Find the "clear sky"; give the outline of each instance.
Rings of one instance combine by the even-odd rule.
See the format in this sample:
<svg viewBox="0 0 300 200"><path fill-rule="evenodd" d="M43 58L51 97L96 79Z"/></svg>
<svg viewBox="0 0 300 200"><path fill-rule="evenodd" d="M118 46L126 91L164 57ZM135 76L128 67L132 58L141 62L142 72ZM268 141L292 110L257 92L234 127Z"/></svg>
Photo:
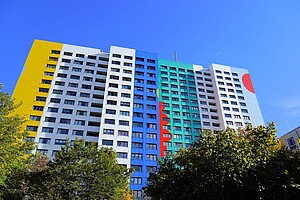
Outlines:
<svg viewBox="0 0 300 200"><path fill-rule="evenodd" d="M114 45L158 53L160 59L173 59L174 50L178 52L178 57L180 61L202 65L207 68L212 63L216 63L248 69L251 75L252 79L265 122L276 121L279 136L300 125L300 0L170 0L75 0L1 0L0 7L0 80L4 85L5 91L12 92L23 67L26 57L35 38L83 46L99 48L105 51L109 50L110 45Z"/></svg>

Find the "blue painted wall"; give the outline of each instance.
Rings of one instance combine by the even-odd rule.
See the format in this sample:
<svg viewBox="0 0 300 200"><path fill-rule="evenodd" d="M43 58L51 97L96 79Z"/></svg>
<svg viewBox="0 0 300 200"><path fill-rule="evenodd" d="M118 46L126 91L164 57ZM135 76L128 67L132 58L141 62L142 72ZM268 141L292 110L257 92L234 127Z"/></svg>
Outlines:
<svg viewBox="0 0 300 200"><path fill-rule="evenodd" d="M136 58L141 58L144 60L136 59L135 73L134 94L134 104L142 104L144 108L139 108L134 105L133 112L132 143L132 147L131 151L132 155L134 154L142 154L142 159L134 159L133 155L131 158L131 166L137 165L142 167L141 171L136 171L132 174L132 178L141 178L141 183L134 183L131 178L130 190L134 190L135 195L140 196L142 188L146 185L147 177L149 176L149 172L147 171L147 167L157 167L157 161L147 159L147 155L154 155L158 158L160 157L159 152L160 152L159 139L159 100L156 94L156 90L158 87L158 77L157 54L148 52L136 51ZM152 144L156 145L156 149L151 149L147 148L147 144ZM142 143L142 148L135 148L133 143ZM156 138L151 138L147 137L147 133L156 134ZM146 126L150 123L156 124L156 128L150 128ZM142 127L136 127L136 122L144 123ZM142 137L135 137L136 132L142 133ZM156 117L153 119L146 116L151 114ZM151 106L155 106L155 109L149 109L149 105ZM143 113L142 117L135 114L137 113ZM149 61L149 59L154 60L154 63Z"/></svg>

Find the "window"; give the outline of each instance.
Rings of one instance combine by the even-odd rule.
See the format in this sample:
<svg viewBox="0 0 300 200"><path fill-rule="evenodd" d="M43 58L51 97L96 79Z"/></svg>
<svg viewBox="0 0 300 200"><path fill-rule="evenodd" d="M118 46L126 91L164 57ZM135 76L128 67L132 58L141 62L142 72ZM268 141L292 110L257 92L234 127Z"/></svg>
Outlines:
<svg viewBox="0 0 300 200"><path fill-rule="evenodd" d="M147 59L147 62L150 63L155 63L155 60L151 59Z"/></svg>
<svg viewBox="0 0 300 200"><path fill-rule="evenodd" d="M67 74L59 73L58 73L57 77L63 78L67 78Z"/></svg>
<svg viewBox="0 0 300 200"><path fill-rule="evenodd" d="M133 160L142 160L142 154L138 153L132 153L131 158Z"/></svg>
<svg viewBox="0 0 300 200"><path fill-rule="evenodd" d="M244 113L248 113L248 110L246 109L241 109L241 112Z"/></svg>
<svg viewBox="0 0 300 200"><path fill-rule="evenodd" d="M118 88L118 84L113 83L109 83L109 87L116 88Z"/></svg>
<svg viewBox="0 0 300 200"><path fill-rule="evenodd" d="M42 97L38 96L36 97L36 101L46 102L44 101L46 101L46 97Z"/></svg>
<svg viewBox="0 0 300 200"><path fill-rule="evenodd" d="M84 97L89 98L90 96L90 94L88 93L80 93L80 97Z"/></svg>
<svg viewBox="0 0 300 200"><path fill-rule="evenodd" d="M163 142L163 145L166 146L172 146L172 143L170 142ZM169 135L169 134L168 133L168 135Z"/></svg>
<svg viewBox="0 0 300 200"><path fill-rule="evenodd" d="M51 84L51 80L48 80L42 79L41 83L44 84Z"/></svg>
<svg viewBox="0 0 300 200"><path fill-rule="evenodd" d="M132 60L134 58L132 56L128 56L126 55L125 54L124 59Z"/></svg>
<svg viewBox="0 0 300 200"><path fill-rule="evenodd" d="M116 153L117 155L116 154L117 158L121 158L126 159L128 154L124 152L118 152Z"/></svg>
<svg viewBox="0 0 300 200"><path fill-rule="evenodd" d="M75 120L74 123L74 125L78 125L83 126L85 125L85 121L83 120Z"/></svg>
<svg viewBox="0 0 300 200"><path fill-rule="evenodd" d="M146 160L151 160L156 161L157 159L157 155L149 154L146 155Z"/></svg>
<svg viewBox="0 0 300 200"><path fill-rule="evenodd" d="M49 57L49 61L58 61L58 58L54 57ZM68 62L66 61L61 61L64 62ZM62 60L66 60L68 59L64 59Z"/></svg>
<svg viewBox="0 0 300 200"><path fill-rule="evenodd" d="M62 139L55 139L55 145L65 145L66 144L66 140Z"/></svg>
<svg viewBox="0 0 300 200"><path fill-rule="evenodd" d="M231 121L226 121L226 124L229 125L233 125L233 122Z"/></svg>
<svg viewBox="0 0 300 200"><path fill-rule="evenodd" d="M62 86L66 85L65 84L65 82L59 81L55 81L55 85Z"/></svg>
<svg viewBox="0 0 300 200"><path fill-rule="evenodd" d="M49 91L49 89L47 88L39 88L39 92L48 93Z"/></svg>
<svg viewBox="0 0 300 200"><path fill-rule="evenodd" d="M119 54L113 54L112 57L121 58L121 55Z"/></svg>
<svg viewBox="0 0 300 200"><path fill-rule="evenodd" d="M115 120L113 119L105 119L105 122L103 123L108 124L115 124Z"/></svg>
<svg viewBox="0 0 300 200"><path fill-rule="evenodd" d="M250 120L250 117L248 116L243 116L243 119L246 120Z"/></svg>
<svg viewBox="0 0 300 200"><path fill-rule="evenodd" d="M114 130L112 129L104 129L103 132L103 134L112 135L114 135Z"/></svg>
<svg viewBox="0 0 300 200"><path fill-rule="evenodd" d="M32 115L31 114L29 119L35 121L40 121L41 117L41 116Z"/></svg>
<svg viewBox="0 0 300 200"><path fill-rule="evenodd" d="M40 138L39 141L39 143L44 144L50 144L51 140L51 138Z"/></svg>
<svg viewBox="0 0 300 200"><path fill-rule="evenodd" d="M241 107L242 106L246 106L246 103L242 102L240 102Z"/></svg>
<svg viewBox="0 0 300 200"><path fill-rule="evenodd" d="M143 138L143 133L141 132L132 132L132 137L139 138Z"/></svg>
<svg viewBox="0 0 300 200"><path fill-rule="evenodd" d="M56 67L56 65L51 64L47 64L46 67L49 68L55 69Z"/></svg>
<svg viewBox="0 0 300 200"><path fill-rule="evenodd" d="M120 115L125 116L129 116L130 114L130 112L128 111L120 111Z"/></svg>
<svg viewBox="0 0 300 200"><path fill-rule="evenodd" d="M150 101L156 101L156 97L148 96L147 95L147 100Z"/></svg>
<svg viewBox="0 0 300 200"><path fill-rule="evenodd" d="M48 107L48 112L58 113L58 108Z"/></svg>
<svg viewBox="0 0 300 200"><path fill-rule="evenodd" d="M237 119L241 119L241 116L239 115L234 115L234 118Z"/></svg>
<svg viewBox="0 0 300 200"><path fill-rule="evenodd" d="M157 134L155 133L147 133L146 136L146 138L157 139Z"/></svg>
<svg viewBox="0 0 300 200"><path fill-rule="evenodd" d="M83 132L85 131L81 130L73 130L72 135L83 136Z"/></svg>
<svg viewBox="0 0 300 200"><path fill-rule="evenodd" d="M122 102L121 100L120 106L129 107L130 107L130 103L128 102Z"/></svg>
<svg viewBox="0 0 300 200"><path fill-rule="evenodd" d="M72 119L61 118L60 121L60 123L65 124L70 124L71 120Z"/></svg>
<svg viewBox="0 0 300 200"><path fill-rule="evenodd" d="M130 63L124 62L124 66L132 67L132 63ZM124 70L124 74L125 73L128 73L126 72L125 71L131 72L128 74L132 74L132 71L130 70Z"/></svg>
<svg viewBox="0 0 300 200"><path fill-rule="evenodd" d="M57 133L58 134L68 134L69 130L67 129L58 128Z"/></svg>
<svg viewBox="0 0 300 200"><path fill-rule="evenodd" d="M87 107L88 106L88 102L79 101L78 104L78 106L82 106Z"/></svg>
<svg viewBox="0 0 300 200"><path fill-rule="evenodd" d="M63 94L63 90L59 90L53 89L53 94L57 94L62 95Z"/></svg>
<svg viewBox="0 0 300 200"><path fill-rule="evenodd" d="M230 118L232 118L231 114L225 114L225 117Z"/></svg>
<svg viewBox="0 0 300 200"><path fill-rule="evenodd" d="M96 60L96 56L90 55L88 55L88 59L91 59Z"/></svg>
<svg viewBox="0 0 300 200"><path fill-rule="evenodd" d="M110 105L117 105L117 101L109 100L107 100L107 104Z"/></svg>
<svg viewBox="0 0 300 200"><path fill-rule="evenodd" d="M134 103L133 106L135 108L143 108L143 104L138 103Z"/></svg>
<svg viewBox="0 0 300 200"><path fill-rule="evenodd" d="M131 177L130 180L130 184L142 184L142 178L138 177Z"/></svg>
<svg viewBox="0 0 300 200"><path fill-rule="evenodd" d="M115 115L116 114L116 110L106 109L106 114L110 114Z"/></svg>
<svg viewBox="0 0 300 200"><path fill-rule="evenodd" d="M53 133L53 128L49 127L42 127L42 132L49 133Z"/></svg>
<svg viewBox="0 0 300 200"><path fill-rule="evenodd" d="M129 131L119 130L118 131L118 136L124 136L128 137L129 135Z"/></svg>
<svg viewBox="0 0 300 200"><path fill-rule="evenodd" d="M144 62L144 58L136 57L136 61Z"/></svg>
<svg viewBox="0 0 300 200"><path fill-rule="evenodd" d="M102 140L102 145L111 146L113 146L113 140Z"/></svg>
<svg viewBox="0 0 300 200"><path fill-rule="evenodd" d="M56 119L55 117L45 117L45 122L50 122L55 123Z"/></svg>
<svg viewBox="0 0 300 200"><path fill-rule="evenodd" d="M153 123L147 123L147 128L149 128L156 129L157 127L157 125Z"/></svg>
<svg viewBox="0 0 300 200"><path fill-rule="evenodd" d="M87 81L92 82L93 80L93 78L91 77L83 77L83 81Z"/></svg>
<svg viewBox="0 0 300 200"><path fill-rule="evenodd" d="M143 122L133 122L133 127L137 127L142 128L143 126Z"/></svg>
<svg viewBox="0 0 300 200"><path fill-rule="evenodd" d="M292 137L290 138L289 139L288 137L287 142L290 148L292 148L296 146L296 143L294 138Z"/></svg>
<svg viewBox="0 0 300 200"><path fill-rule="evenodd" d="M222 100L223 105L224 104L228 104L229 102L226 100Z"/></svg>
<svg viewBox="0 0 300 200"><path fill-rule="evenodd" d="M231 109L235 112L239 112L239 109L237 108L233 108Z"/></svg>
<svg viewBox="0 0 300 200"><path fill-rule="evenodd" d="M131 95L130 94L122 93L121 92L121 97L128 98L130 98Z"/></svg>
<svg viewBox="0 0 300 200"><path fill-rule="evenodd" d="M73 91L67 91L66 95L72 96L76 96L77 93Z"/></svg>
<svg viewBox="0 0 300 200"><path fill-rule="evenodd" d="M237 102L231 101L231 105L237 105Z"/></svg>
<svg viewBox="0 0 300 200"><path fill-rule="evenodd" d="M81 68L74 67L73 66L72 71L78 72L81 72L82 69Z"/></svg>
<svg viewBox="0 0 300 200"><path fill-rule="evenodd" d="M85 69L85 73L92 74L94 74L94 70Z"/></svg>
<svg viewBox="0 0 300 200"><path fill-rule="evenodd" d="M69 70L69 67L67 66L60 66L59 69L62 70Z"/></svg>
<svg viewBox="0 0 300 200"><path fill-rule="evenodd" d="M55 98L51 98L50 101L52 103L60 103L61 99Z"/></svg>
<svg viewBox="0 0 300 200"><path fill-rule="evenodd" d="M229 111L231 109L228 107L223 107L223 110L225 110Z"/></svg>
<svg viewBox="0 0 300 200"><path fill-rule="evenodd" d="M27 125L26 130L29 131L37 131L38 127L39 126L33 126Z"/></svg>
<svg viewBox="0 0 300 200"><path fill-rule="evenodd" d="M126 89L131 90L131 86L129 85L122 85L122 89Z"/></svg>
<svg viewBox="0 0 300 200"><path fill-rule="evenodd" d="M108 91L108 96L118 96L116 95L119 93L115 92Z"/></svg>
<svg viewBox="0 0 300 200"><path fill-rule="evenodd" d="M80 78L80 76L75 75L71 75L70 78L71 79L79 80Z"/></svg>
<svg viewBox="0 0 300 200"><path fill-rule="evenodd" d="M68 56L72 56L74 54L70 52L64 52L64 55Z"/></svg>
<svg viewBox="0 0 300 200"><path fill-rule="evenodd" d="M128 147L128 142L126 141L117 141L117 146L126 147Z"/></svg>
<svg viewBox="0 0 300 200"><path fill-rule="evenodd" d="M235 125L238 126L242 126L242 123L240 122L235 122Z"/></svg>
<svg viewBox="0 0 300 200"><path fill-rule="evenodd" d="M134 170L134 172L142 172L142 166L140 165L131 165L131 166Z"/></svg>
<svg viewBox="0 0 300 200"><path fill-rule="evenodd" d="M87 115L87 111L77 110L76 113L76 115L85 116Z"/></svg>
<svg viewBox="0 0 300 200"><path fill-rule="evenodd" d="M83 65L83 61L75 60L74 59L74 64Z"/></svg>
<svg viewBox="0 0 300 200"><path fill-rule="evenodd" d="M53 76L54 73L52 72L44 72L44 75L47 76Z"/></svg>
<svg viewBox="0 0 300 200"><path fill-rule="evenodd" d="M152 110L156 110L156 106L154 105L148 105L147 103L147 109Z"/></svg>
<svg viewBox="0 0 300 200"><path fill-rule="evenodd" d="M85 89L91 89L91 85L88 85L82 84L82 87L80 88Z"/></svg>
<svg viewBox="0 0 300 200"><path fill-rule="evenodd" d="M112 64L116 65L120 65L120 62L118 61L114 61L113 59Z"/></svg>
<svg viewBox="0 0 300 200"><path fill-rule="evenodd" d="M146 145L147 150L148 149L156 150L157 149L157 145L156 144L148 143Z"/></svg>
<svg viewBox="0 0 300 200"><path fill-rule="evenodd" d="M75 103L75 101L73 100L67 100L67 98L64 102L64 104L70 105L74 105Z"/></svg>
<svg viewBox="0 0 300 200"><path fill-rule="evenodd" d="M83 58L84 58L84 54L76 54L76 57Z"/></svg>
<svg viewBox="0 0 300 200"><path fill-rule="evenodd" d="M125 126L129 126L129 121L120 120L119 123L119 125Z"/></svg>

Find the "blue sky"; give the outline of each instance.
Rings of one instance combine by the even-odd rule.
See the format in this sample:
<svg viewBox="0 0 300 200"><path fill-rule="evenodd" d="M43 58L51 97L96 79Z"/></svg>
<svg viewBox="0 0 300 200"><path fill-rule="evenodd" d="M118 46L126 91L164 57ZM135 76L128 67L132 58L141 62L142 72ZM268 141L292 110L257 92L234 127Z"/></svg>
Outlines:
<svg viewBox="0 0 300 200"><path fill-rule="evenodd" d="M254 0L250 1L242 0L188 0L184 1L180 0L126 0L103 1L97 0L60 0L42 1L38 0L24 1L5 0L0 2L0 69L0 81L5 85L5 91L12 93L34 38L98 48L108 51L111 45L135 48L143 51L157 52L160 58L167 59L173 59L174 50L178 52L178 57L180 61L202 65L207 68L212 62L242 68L247 68L250 72L265 122L273 121L277 122L278 136L300 125L300 0Z"/></svg>

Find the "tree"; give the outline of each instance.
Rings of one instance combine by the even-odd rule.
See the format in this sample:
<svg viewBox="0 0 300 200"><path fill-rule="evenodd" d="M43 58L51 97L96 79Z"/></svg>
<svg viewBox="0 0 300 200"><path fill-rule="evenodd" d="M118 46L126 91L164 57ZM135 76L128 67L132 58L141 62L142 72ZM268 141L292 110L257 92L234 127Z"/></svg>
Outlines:
<svg viewBox="0 0 300 200"><path fill-rule="evenodd" d="M48 200L89 199L125 199L130 195L128 182L131 171L125 167L117 164L116 158L116 154L112 149L106 148L98 148L96 143L89 143L88 145L82 140L75 140L73 147L69 142L59 151L58 151L53 160L48 160L41 156L32 157L31 166L27 172L17 176L16 186L11 186L16 188L17 192L13 194L11 193L5 196L11 199L41 199Z"/></svg>
<svg viewBox="0 0 300 200"><path fill-rule="evenodd" d="M276 133L275 124L271 123L267 127L261 126L255 128L250 125L244 130L235 131L231 128L217 134L211 131L204 131L200 136L199 140L194 143L191 148L183 149L177 154L172 157L163 158L160 162L160 167L157 172L150 174L147 186L144 188L147 195L154 199L288 199L297 195L299 196L300 189L299 185L300 181L300 159L299 152L294 153L282 148L276 138L275 131Z"/></svg>
<svg viewBox="0 0 300 200"><path fill-rule="evenodd" d="M27 132L23 129L23 125L25 121L23 117L16 114L14 114L15 109L21 105L19 104L15 104L13 100L8 93L2 91L2 85L0 82L0 187L6 187L9 176L17 171L25 169L28 163L26 161L28 157L24 156L26 153L34 148L34 144L27 140Z"/></svg>

